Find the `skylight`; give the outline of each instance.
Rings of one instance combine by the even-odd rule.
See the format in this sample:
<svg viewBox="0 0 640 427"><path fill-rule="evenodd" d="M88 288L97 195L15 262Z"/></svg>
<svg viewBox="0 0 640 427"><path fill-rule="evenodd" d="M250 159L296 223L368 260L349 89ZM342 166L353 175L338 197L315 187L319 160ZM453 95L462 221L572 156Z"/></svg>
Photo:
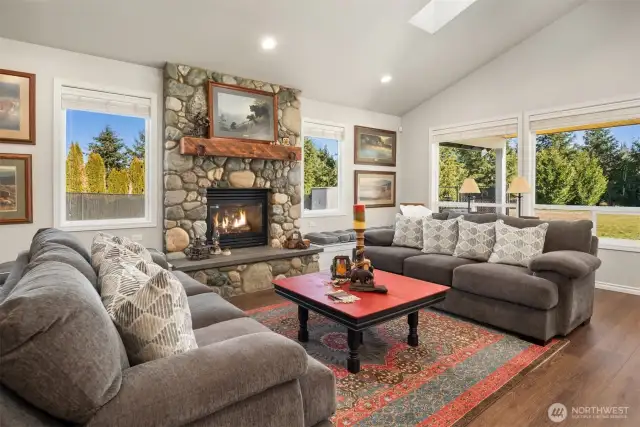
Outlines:
<svg viewBox="0 0 640 427"><path fill-rule="evenodd" d="M409 23L431 34L435 34L439 30L465 10L477 0L431 0L426 6L410 19Z"/></svg>

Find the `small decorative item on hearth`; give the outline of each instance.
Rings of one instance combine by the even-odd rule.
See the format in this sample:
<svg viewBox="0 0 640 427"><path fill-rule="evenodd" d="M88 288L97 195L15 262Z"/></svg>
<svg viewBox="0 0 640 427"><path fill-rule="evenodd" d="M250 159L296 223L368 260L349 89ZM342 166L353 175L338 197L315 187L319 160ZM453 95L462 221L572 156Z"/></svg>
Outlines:
<svg viewBox="0 0 640 427"><path fill-rule="evenodd" d="M337 256L333 258L331 267L332 279L346 279L350 278L351 263L351 259L347 256Z"/></svg>
<svg viewBox="0 0 640 427"><path fill-rule="evenodd" d="M290 237L287 240L283 246L287 249L307 249L310 245L310 240L306 239L302 239L302 237L299 231L294 231Z"/></svg>
<svg viewBox="0 0 640 427"><path fill-rule="evenodd" d="M350 285L350 290L355 291L367 292L388 293L387 288L381 285L375 287L374 273L374 269L370 261L365 258L364 236L364 232L366 228L365 217L365 206L357 203L354 207L354 212L353 227L356 233L356 246L355 257L351 266L350 273L351 284Z"/></svg>
<svg viewBox="0 0 640 427"><path fill-rule="evenodd" d="M204 238L197 237L192 245L184 251L191 260L199 260L208 259L212 245L207 244Z"/></svg>

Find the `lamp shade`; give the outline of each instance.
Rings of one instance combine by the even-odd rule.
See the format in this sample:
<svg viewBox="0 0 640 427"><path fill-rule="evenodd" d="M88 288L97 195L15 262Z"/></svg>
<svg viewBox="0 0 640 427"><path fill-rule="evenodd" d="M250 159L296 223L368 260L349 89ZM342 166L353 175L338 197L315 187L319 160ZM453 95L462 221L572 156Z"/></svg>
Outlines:
<svg viewBox="0 0 640 427"><path fill-rule="evenodd" d="M526 179L521 176L517 176L519 177L514 178L511 183L506 193L515 193L519 194L524 193L530 193L531 189Z"/></svg>
<svg viewBox="0 0 640 427"><path fill-rule="evenodd" d="M476 193L480 193L479 187L478 186L476 182L473 178L468 178L466 179L465 179L459 191L460 193L465 194Z"/></svg>

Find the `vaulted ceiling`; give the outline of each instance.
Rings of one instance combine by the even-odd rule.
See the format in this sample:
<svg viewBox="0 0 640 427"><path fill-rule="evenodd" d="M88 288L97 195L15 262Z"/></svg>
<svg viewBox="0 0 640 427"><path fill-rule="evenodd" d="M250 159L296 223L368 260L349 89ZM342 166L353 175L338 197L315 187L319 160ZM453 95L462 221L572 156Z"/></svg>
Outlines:
<svg viewBox="0 0 640 427"><path fill-rule="evenodd" d="M585 0L479 0L436 34L431 35L409 24L408 20L430 0L2 0L0 7L0 37L4 37L93 55L157 67L167 62L181 63L299 88L308 98L397 115L402 114L444 89L581 4ZM273 52L261 51L259 40L266 34L277 38L278 46ZM391 83L384 85L379 80L384 73L393 75Z"/></svg>

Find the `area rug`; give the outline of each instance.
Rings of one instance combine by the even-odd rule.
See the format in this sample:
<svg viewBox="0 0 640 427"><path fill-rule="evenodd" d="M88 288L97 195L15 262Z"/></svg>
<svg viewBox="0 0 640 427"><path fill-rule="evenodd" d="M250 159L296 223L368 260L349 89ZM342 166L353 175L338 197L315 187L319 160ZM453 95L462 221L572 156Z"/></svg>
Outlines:
<svg viewBox="0 0 640 427"><path fill-rule="evenodd" d="M568 340L553 340L545 348L499 331L451 316L436 310L426 309L419 312L419 346L414 348L406 344L408 325L405 317L391 321L365 331L363 343L360 347L361 371L357 374L349 374L346 368L348 353L346 328L310 311L308 320L309 342L302 344L310 355L329 367L334 372L337 381L338 409L331 421L338 427L347 426L465 426L516 384L528 373L542 364L567 344ZM298 332L297 306L289 302L249 311L249 315L274 331L295 340Z"/></svg>

